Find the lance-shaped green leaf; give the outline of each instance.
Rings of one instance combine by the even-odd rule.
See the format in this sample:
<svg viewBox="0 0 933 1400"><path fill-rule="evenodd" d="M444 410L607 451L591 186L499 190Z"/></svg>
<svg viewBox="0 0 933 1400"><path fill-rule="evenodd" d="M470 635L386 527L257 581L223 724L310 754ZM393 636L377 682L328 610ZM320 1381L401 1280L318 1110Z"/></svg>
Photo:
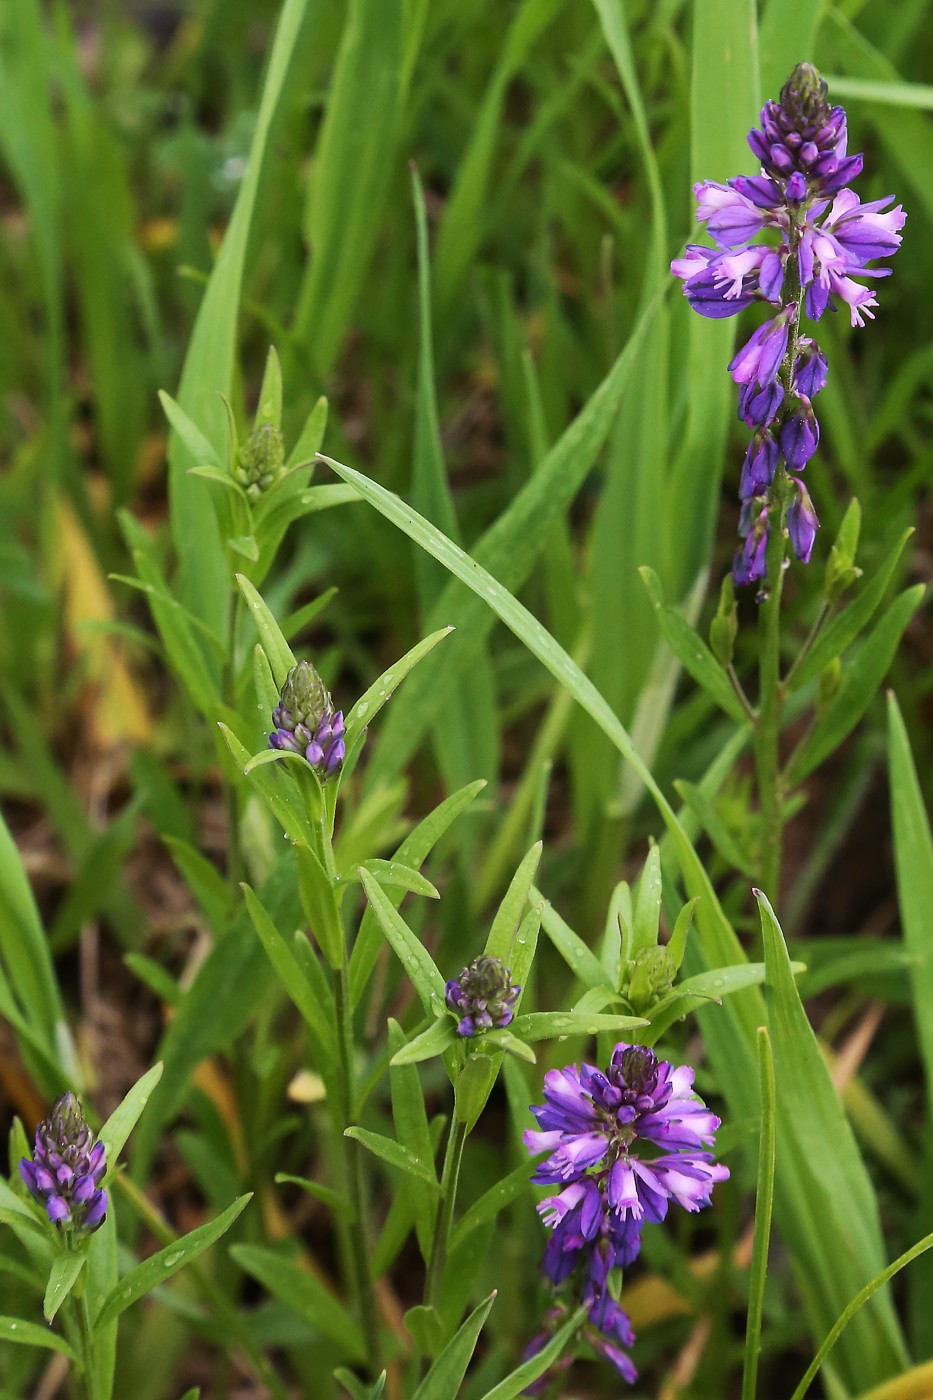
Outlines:
<svg viewBox="0 0 933 1400"><path fill-rule="evenodd" d="M539 840L533 845L522 861L495 915L485 949L486 955L499 958L505 965L510 962L512 945L523 916L524 908L530 892L542 851L542 844Z"/></svg>
<svg viewBox="0 0 933 1400"><path fill-rule="evenodd" d="M744 726L748 719L724 669L715 658L709 648L679 612L665 604L660 581L652 569L645 566L639 570L655 612L659 627L666 641L687 671L716 703L731 717Z"/></svg>
<svg viewBox="0 0 933 1400"><path fill-rule="evenodd" d="M305 1023L319 1063L330 1066L336 1055L336 1031L326 1007L321 1001L288 943L252 889L247 884L241 884L245 901L255 929L283 988L300 1013Z"/></svg>
<svg viewBox="0 0 933 1400"><path fill-rule="evenodd" d="M440 899L439 891L424 875L400 862L373 858L366 860L358 870L339 877L337 884L355 883L359 881L359 869L365 869L382 888L414 893L430 898Z"/></svg>
<svg viewBox="0 0 933 1400"><path fill-rule="evenodd" d="M299 1176L288 1173L281 1172L276 1174L274 1179L277 1184L289 1184L297 1186L332 1211L338 1214L351 1223L355 1220L355 1212L351 1202L338 1191L321 1183Z"/></svg>
<svg viewBox="0 0 933 1400"><path fill-rule="evenodd" d="M248 774L251 781L288 837L297 844L308 845L315 837L313 814L298 785L290 773L281 770L286 766L281 764L276 771L252 762L249 752L227 724L219 723L218 727L240 772ZM310 765L303 764L311 777ZM278 756L288 758L288 750ZM275 750L262 751L274 754Z"/></svg>
<svg viewBox="0 0 933 1400"><path fill-rule="evenodd" d="M496 1296L494 1291L473 1311L434 1362L413 1396L413 1400L449 1400L457 1394L476 1346L479 1336Z"/></svg>
<svg viewBox="0 0 933 1400"><path fill-rule="evenodd" d="M833 1302L842 1288L850 1298L877 1272L884 1253L876 1196L824 1058L800 1000L780 926L765 895L757 891L765 951L767 1001L777 1087L778 1119L778 1179L795 1193L799 1223L795 1261L799 1285L812 1305L831 1317L837 1316ZM892 1355L905 1359L904 1346L892 1305L890 1301L869 1321L863 1313L853 1321L853 1347L863 1347L866 1355L877 1356L879 1328ZM827 1251L826 1240L831 1239L836 1247Z"/></svg>
<svg viewBox="0 0 933 1400"><path fill-rule="evenodd" d="M765 963L748 963L710 971L685 979L674 987L669 994L660 1000L650 1013L650 1043L654 1044L672 1025L698 1007L711 1002L720 1003L723 998L764 982L766 971ZM790 966L793 976L799 976L807 970L803 962L792 962Z"/></svg>
<svg viewBox="0 0 933 1400"><path fill-rule="evenodd" d="M589 988L608 987L612 991L617 990L609 984L608 975L599 960L583 940L576 934L538 890L534 888L533 897L540 902L542 927L575 976Z"/></svg>
<svg viewBox="0 0 933 1400"><path fill-rule="evenodd" d="M891 799L898 898L905 946L910 955L910 978L916 1027L924 1065L928 1105L933 1105L933 943L930 936L930 921L933 914L933 839L906 729L895 696L889 693L888 702Z"/></svg>
<svg viewBox="0 0 933 1400"><path fill-rule="evenodd" d="M367 726L410 672L441 641L451 633L453 627L445 626L432 633L418 643L382 674L346 714L346 740L348 761L353 751L359 744Z"/></svg>
<svg viewBox="0 0 933 1400"><path fill-rule="evenodd" d="M316 1332L338 1344L343 1352L354 1360L362 1359L365 1350L358 1325L326 1285L307 1269L285 1257L275 1249L247 1244L234 1244L229 1253L237 1264L264 1286L272 1296L281 1300Z"/></svg>
<svg viewBox="0 0 933 1400"><path fill-rule="evenodd" d="M370 1152L391 1166L417 1178L419 1182L430 1187L433 1193L439 1194L440 1189L432 1163L423 1161L412 1149L386 1136L358 1126L351 1126L345 1130L345 1135L357 1141Z"/></svg>
<svg viewBox="0 0 933 1400"><path fill-rule="evenodd" d="M526 1160L482 1195L464 1214L456 1226L451 1236L450 1247L451 1252L476 1228L494 1218L510 1203L529 1191L533 1163Z"/></svg>
<svg viewBox="0 0 933 1400"><path fill-rule="evenodd" d="M342 1367L334 1369L334 1377L348 1392L353 1400L382 1400L385 1390L387 1374L384 1370L378 1379L371 1387L361 1382L356 1375Z"/></svg>
<svg viewBox="0 0 933 1400"><path fill-rule="evenodd" d="M76 1284L86 1262L86 1254L71 1252L64 1252L56 1255L49 1275L43 1302L43 1314L48 1322L52 1322L58 1311Z"/></svg>
<svg viewBox="0 0 933 1400"><path fill-rule="evenodd" d="M484 780L478 780L454 792L424 818L413 831L408 834L395 853L393 859L411 868L420 866L436 843L460 813L464 811L486 785ZM350 959L350 986L352 1005L356 1007L362 995L382 944L382 936L378 922L371 908L367 908L360 925ZM400 903L404 892L390 892L390 902L394 908Z"/></svg>
<svg viewBox="0 0 933 1400"><path fill-rule="evenodd" d="M445 1006L445 981L422 943L410 929L369 872L361 868L360 878L372 910L385 936L401 962L419 997L427 1015L432 1017Z"/></svg>
<svg viewBox="0 0 933 1400"><path fill-rule="evenodd" d="M586 1317L586 1307L579 1307L554 1334L544 1347L529 1360L525 1362L483 1396L481 1400L516 1400L529 1385L543 1375L559 1357Z"/></svg>
<svg viewBox="0 0 933 1400"><path fill-rule="evenodd" d="M797 690L819 676L836 657L840 657L874 616L906 545L913 532L913 528L906 530L888 555L842 612L824 627L811 649L790 676L790 689Z"/></svg>
<svg viewBox="0 0 933 1400"><path fill-rule="evenodd" d="M405 1143L422 1163L433 1164L434 1152L420 1077L413 1064L401 1065L396 1061L394 1055L390 1063L390 1083L394 1131L397 1139ZM434 1228L433 1213L424 1211L420 1182L406 1173L403 1184L415 1225L418 1242L423 1259L427 1262L430 1257ZM390 1018L388 1025L389 1052L397 1052L404 1047L404 1034L398 1023Z"/></svg>
<svg viewBox="0 0 933 1400"><path fill-rule="evenodd" d="M341 966L343 958L343 931L334 889L327 873L314 851L308 846L301 845L296 848L299 877L299 889L302 905L313 935L331 967L335 969Z"/></svg>
<svg viewBox="0 0 933 1400"><path fill-rule="evenodd" d="M528 1063L536 1063L536 1054L525 1041L509 1029L494 1028L482 1033L480 1039Z"/></svg>
<svg viewBox="0 0 933 1400"><path fill-rule="evenodd" d="M635 1016L593 1013L589 1014L574 1012L550 1012L530 1013L517 1016L511 1024L510 1029L523 1040L535 1042L546 1039L576 1035L594 1035L604 1032L624 1031L649 1025L645 1018ZM490 1037L495 1033L487 1032Z"/></svg>
<svg viewBox="0 0 933 1400"><path fill-rule="evenodd" d="M641 951L657 947L658 942L662 889L660 851L657 845L652 845L646 858L635 896L631 941L626 951L628 958L635 959Z"/></svg>
<svg viewBox="0 0 933 1400"><path fill-rule="evenodd" d="M441 1055L457 1041L456 1022L447 1015L435 1021L428 1029L422 1032L395 1052L390 1061L390 1066L408 1065L418 1063Z"/></svg>
<svg viewBox="0 0 933 1400"><path fill-rule="evenodd" d="M78 1359L72 1347L62 1338L45 1327L22 1319L8 1316L0 1316L0 1341L42 1348L59 1352L76 1364Z"/></svg>
<svg viewBox="0 0 933 1400"><path fill-rule="evenodd" d="M851 662L844 668L842 682L809 738L788 765L786 780L792 786L801 782L837 748L860 720L877 692L890 666L903 633L926 593L924 585L917 585L900 594L866 639Z"/></svg>
<svg viewBox="0 0 933 1400"><path fill-rule="evenodd" d="M103 1125L98 1136L105 1146L107 1165L107 1180L116 1169L118 1157L138 1121L163 1073L162 1062L156 1064L137 1081Z"/></svg>
<svg viewBox="0 0 933 1400"><path fill-rule="evenodd" d="M261 644L270 663L274 680L280 691L285 683L288 673L297 663L294 655L271 611L253 584L243 574L236 574L237 583L255 621Z"/></svg>
<svg viewBox="0 0 933 1400"><path fill-rule="evenodd" d="M214 1220L196 1229L160 1251L129 1271L104 1301L92 1325L92 1337L100 1334L103 1329L137 1301L151 1292L185 1266L197 1258L229 1229L251 1199L252 1192L237 1199L230 1207Z"/></svg>

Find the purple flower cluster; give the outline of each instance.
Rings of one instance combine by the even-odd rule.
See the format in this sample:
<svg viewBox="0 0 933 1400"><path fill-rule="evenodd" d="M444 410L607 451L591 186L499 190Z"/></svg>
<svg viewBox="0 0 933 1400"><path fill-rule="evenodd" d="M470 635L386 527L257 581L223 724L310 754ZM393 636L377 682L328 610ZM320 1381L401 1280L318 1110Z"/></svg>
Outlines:
<svg viewBox="0 0 933 1400"><path fill-rule="evenodd" d="M511 972L498 957L483 955L464 968L458 978L446 983L445 996L448 1009L458 1016L457 1034L469 1038L484 1030L507 1027L513 1019L515 1004L521 992L521 986L511 983Z"/></svg>
<svg viewBox="0 0 933 1400"><path fill-rule="evenodd" d="M56 1101L48 1118L39 1123L36 1131L33 1161L22 1158L19 1164L21 1177L31 1194L45 1207L50 1221L58 1227L87 1232L95 1231L104 1221L108 1203L107 1193L100 1186L106 1167L104 1143L95 1142L77 1097L70 1091Z"/></svg>
<svg viewBox="0 0 933 1400"><path fill-rule="evenodd" d="M630 1344L631 1332L626 1316L607 1289L611 1270L631 1264L639 1253L643 1223L664 1221L671 1200L694 1212L709 1204L713 1185L729 1177L728 1168L715 1163L709 1150L720 1121L692 1091L693 1069L660 1061L648 1047L618 1043L605 1072L587 1064L547 1072L544 1083L545 1104L531 1107L540 1129L526 1131L523 1138L530 1153L549 1152L531 1179L561 1189L540 1202L538 1209L551 1232L542 1267L555 1286L576 1274L591 1325L603 1334L608 1355L626 1381L634 1379L634 1367L618 1346Z"/></svg>
<svg viewBox="0 0 933 1400"><path fill-rule="evenodd" d="M827 363L815 341L801 333L801 312L816 321L839 300L848 306L852 326L862 326L878 304L872 288L857 280L887 276L891 270L868 265L897 252L906 215L900 205L890 208L894 196L865 203L847 186L862 172L862 155L848 156L845 109L827 105L827 86L812 65L800 63L788 79L777 102L769 101L761 112L761 127L749 132L748 143L761 164L760 175L696 184L697 218L706 224L716 246L691 245L671 264L693 309L706 317L726 318L759 301L780 308L734 356L728 368L739 387L739 416L754 432L745 457L740 484L742 546L735 556L733 571L737 584L764 578L772 506L779 505L797 559L808 562L819 523L807 490L798 476L817 449L820 429L811 402L827 381ZM766 231L776 232L781 243L750 242Z"/></svg>
<svg viewBox="0 0 933 1400"><path fill-rule="evenodd" d="M322 780L333 777L342 767L346 754L344 717L342 711L335 710L331 699L314 667L304 660L289 671L281 693L280 701L273 712L274 731L269 735L269 748L290 751L303 755Z"/></svg>

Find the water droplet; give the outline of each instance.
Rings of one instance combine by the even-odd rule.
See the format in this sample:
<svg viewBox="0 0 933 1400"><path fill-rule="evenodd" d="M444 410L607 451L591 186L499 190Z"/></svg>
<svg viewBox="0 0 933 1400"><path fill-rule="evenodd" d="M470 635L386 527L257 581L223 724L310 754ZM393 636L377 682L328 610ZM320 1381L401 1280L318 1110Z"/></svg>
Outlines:
<svg viewBox="0 0 933 1400"><path fill-rule="evenodd" d="M364 718L367 712L367 708L364 703L360 703L357 707L356 713L358 718Z"/></svg>
<svg viewBox="0 0 933 1400"><path fill-rule="evenodd" d="M166 1257L165 1262L166 1267L174 1267L181 1262L184 1257L184 1251L179 1251Z"/></svg>
<svg viewBox="0 0 933 1400"><path fill-rule="evenodd" d="M8 1325L8 1330L11 1332L17 1330L18 1326L16 1322L11 1321Z"/></svg>

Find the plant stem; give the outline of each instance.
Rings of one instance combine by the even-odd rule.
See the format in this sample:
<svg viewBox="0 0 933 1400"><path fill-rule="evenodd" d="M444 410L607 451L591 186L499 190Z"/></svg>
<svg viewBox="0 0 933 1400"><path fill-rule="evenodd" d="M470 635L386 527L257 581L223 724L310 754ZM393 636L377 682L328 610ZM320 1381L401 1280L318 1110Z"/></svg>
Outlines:
<svg viewBox="0 0 933 1400"><path fill-rule="evenodd" d="M425 1289L425 1304L430 1307L438 1307L446 1259L463 1151L467 1136L467 1124L455 1115L448 1137L441 1183L441 1196L439 1201Z"/></svg>
<svg viewBox="0 0 933 1400"><path fill-rule="evenodd" d="M239 894L239 884L243 876L240 834L240 817L239 802L236 784L227 781L225 792L225 802L227 825L227 875L233 889ZM236 588L231 608L228 638L228 653L224 668L224 697L231 709L236 710L236 647L241 611L242 596Z"/></svg>
<svg viewBox="0 0 933 1400"><path fill-rule="evenodd" d="M349 1261L352 1274L351 1283L359 1309L370 1371L375 1378L381 1371L379 1336L376 1300L368 1261L365 1195L359 1144L344 1135L342 1139L347 1189L354 1216L350 1229ZM336 1011L338 1039L338 1074L340 1090L340 1114L343 1128L351 1126L353 1110L353 1060L352 1009L350 999L348 966L345 954L342 966L335 970Z"/></svg>
<svg viewBox="0 0 933 1400"><path fill-rule="evenodd" d="M75 1400L94 1400L95 1390L93 1379L93 1358L86 1295L82 1294L80 1299L71 1294L66 1303L66 1314L70 1323L68 1331L78 1353L79 1363L72 1371L72 1392ZM84 1280L78 1281L83 1284Z"/></svg>
<svg viewBox="0 0 933 1400"><path fill-rule="evenodd" d="M784 693L780 678L780 614L785 555L783 482L774 484L778 498L767 550L767 575L771 588L761 604L759 623L759 675L760 679L758 721L755 737L755 751L761 830L760 885L772 903L778 901L783 837L783 794L780 776L779 746L783 715Z"/></svg>

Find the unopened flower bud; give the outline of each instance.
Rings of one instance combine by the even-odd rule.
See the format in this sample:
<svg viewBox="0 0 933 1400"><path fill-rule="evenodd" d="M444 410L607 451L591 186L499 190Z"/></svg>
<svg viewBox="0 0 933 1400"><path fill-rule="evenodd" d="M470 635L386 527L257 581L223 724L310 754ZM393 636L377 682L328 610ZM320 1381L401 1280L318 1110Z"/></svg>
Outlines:
<svg viewBox="0 0 933 1400"><path fill-rule="evenodd" d="M269 737L269 748L302 754L323 781L333 776L341 769L346 756L344 712L334 709L331 698L315 668L303 660L290 670L282 689L280 701L273 713L274 728Z"/></svg>
<svg viewBox="0 0 933 1400"><path fill-rule="evenodd" d="M484 1030L507 1027L513 1018L515 1005L522 987L511 982L511 972L498 957L482 955L465 967L458 978L446 982L445 995L448 1009L460 1018L457 1027L458 1034L464 1037L471 1037Z"/></svg>
<svg viewBox="0 0 933 1400"><path fill-rule="evenodd" d="M104 1143L95 1142L77 1097L70 1092L58 1098L49 1115L36 1129L33 1160L21 1159L19 1165L21 1177L31 1194L45 1207L50 1221L63 1230L88 1233L97 1229L104 1220L108 1203L107 1193L99 1186L106 1169Z"/></svg>

